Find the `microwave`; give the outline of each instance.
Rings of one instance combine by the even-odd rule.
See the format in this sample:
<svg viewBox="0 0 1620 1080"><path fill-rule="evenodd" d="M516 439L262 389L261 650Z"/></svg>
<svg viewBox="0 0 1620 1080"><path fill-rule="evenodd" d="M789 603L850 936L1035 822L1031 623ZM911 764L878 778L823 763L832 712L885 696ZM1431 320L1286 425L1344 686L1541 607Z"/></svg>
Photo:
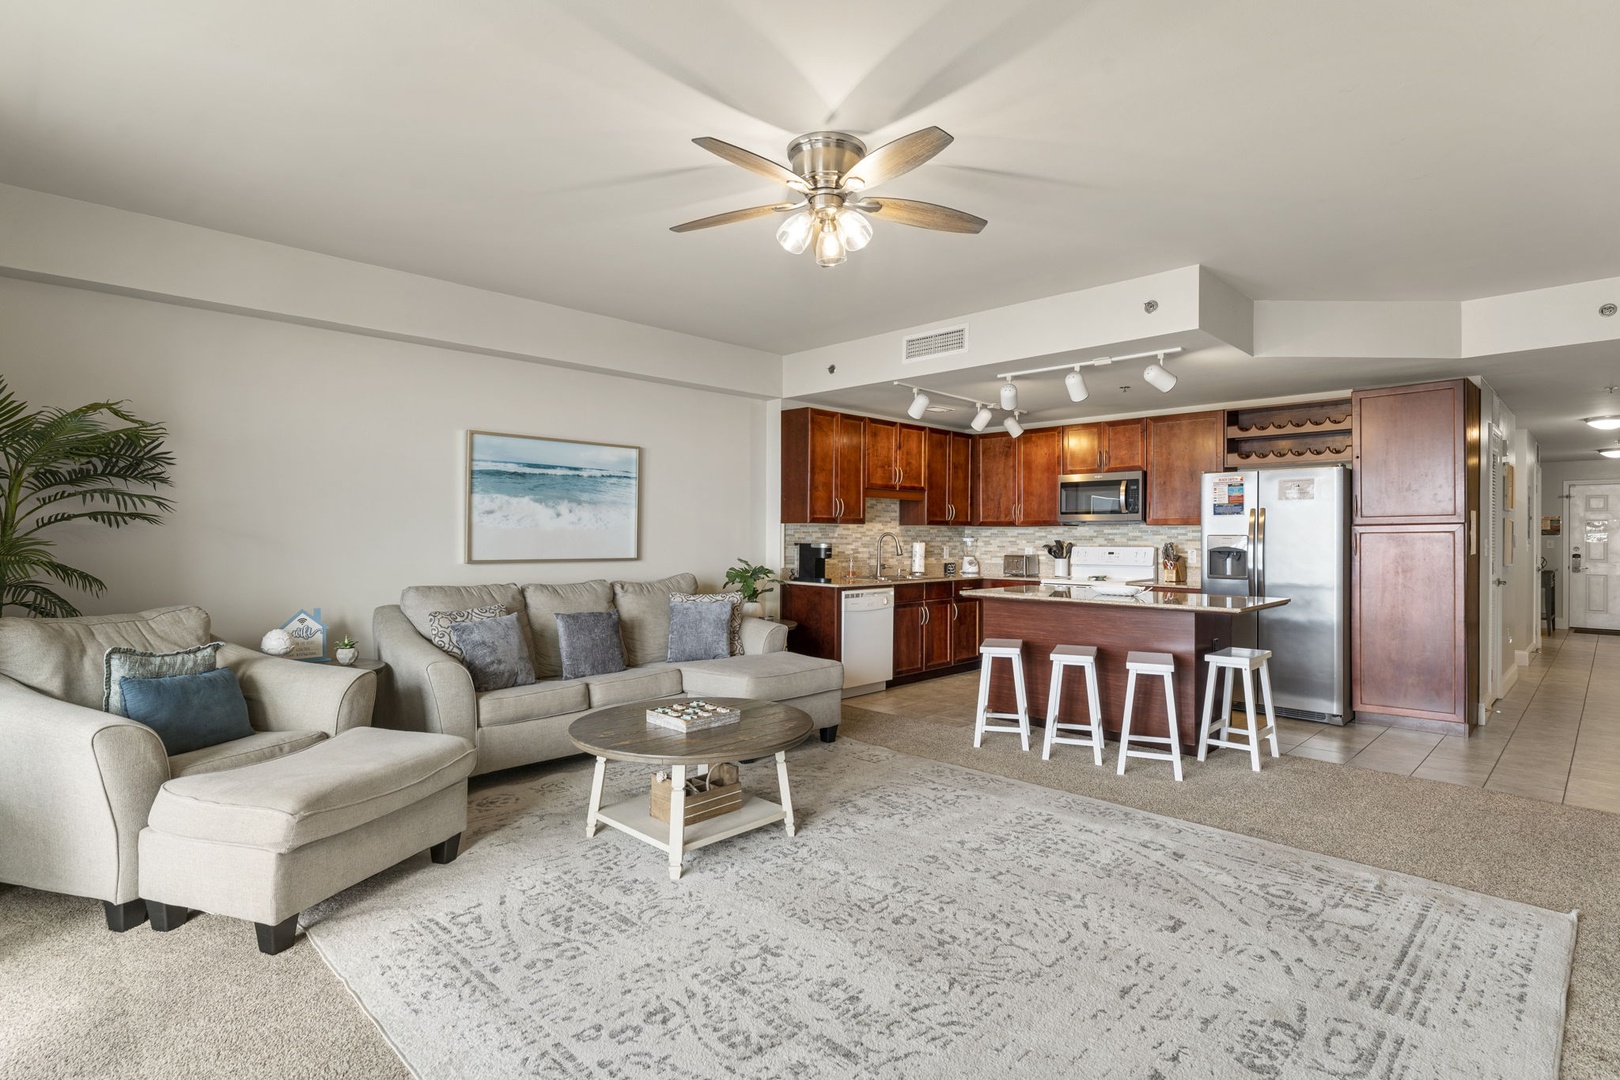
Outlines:
<svg viewBox="0 0 1620 1080"><path fill-rule="evenodd" d="M1139 522L1143 520L1143 472L1124 472L1063 475L1059 477L1058 505L1060 521L1064 523L1122 522Z"/></svg>

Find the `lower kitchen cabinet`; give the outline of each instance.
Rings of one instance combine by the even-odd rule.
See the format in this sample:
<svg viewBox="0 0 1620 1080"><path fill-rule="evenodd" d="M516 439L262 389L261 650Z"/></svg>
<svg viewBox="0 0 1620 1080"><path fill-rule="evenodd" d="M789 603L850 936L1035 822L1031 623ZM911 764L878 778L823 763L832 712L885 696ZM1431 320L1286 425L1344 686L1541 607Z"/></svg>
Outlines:
<svg viewBox="0 0 1620 1080"><path fill-rule="evenodd" d="M981 620L981 605L978 600L959 598L951 601L951 663L956 664L968 663L978 659L978 650L982 643Z"/></svg>

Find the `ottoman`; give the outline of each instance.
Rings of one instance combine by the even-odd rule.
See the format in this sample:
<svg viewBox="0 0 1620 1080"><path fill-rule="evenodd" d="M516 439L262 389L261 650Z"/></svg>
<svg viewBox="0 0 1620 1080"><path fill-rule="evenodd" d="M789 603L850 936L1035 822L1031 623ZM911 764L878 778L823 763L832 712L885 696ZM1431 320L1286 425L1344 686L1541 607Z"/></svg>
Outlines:
<svg viewBox="0 0 1620 1080"><path fill-rule="evenodd" d="M453 736L362 727L351 729L294 754L240 768L171 779L162 786L138 840L139 889L155 930L169 931L184 923L191 909L254 921L261 952L274 955L293 943L300 911L426 848L436 864L453 861L466 820L468 779L477 759L472 744Z"/></svg>

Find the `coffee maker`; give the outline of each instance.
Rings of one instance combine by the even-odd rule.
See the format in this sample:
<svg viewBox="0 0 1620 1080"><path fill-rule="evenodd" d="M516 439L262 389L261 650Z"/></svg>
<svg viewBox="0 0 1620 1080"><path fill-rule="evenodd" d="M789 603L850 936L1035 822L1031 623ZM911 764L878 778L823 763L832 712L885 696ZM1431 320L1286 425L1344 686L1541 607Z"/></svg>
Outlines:
<svg viewBox="0 0 1620 1080"><path fill-rule="evenodd" d="M831 555L831 545L826 543L798 543L798 568L796 580L805 582L830 583L826 570L826 563Z"/></svg>

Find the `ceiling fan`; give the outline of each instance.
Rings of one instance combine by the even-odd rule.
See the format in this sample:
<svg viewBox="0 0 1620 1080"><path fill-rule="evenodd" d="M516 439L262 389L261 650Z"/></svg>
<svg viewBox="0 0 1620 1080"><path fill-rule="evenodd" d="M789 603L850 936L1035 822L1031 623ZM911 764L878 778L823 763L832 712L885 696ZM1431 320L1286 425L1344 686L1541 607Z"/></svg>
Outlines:
<svg viewBox="0 0 1620 1080"><path fill-rule="evenodd" d="M988 224L985 219L951 208L919 201L867 196L863 192L900 176L929 161L953 142L953 137L936 125L905 135L869 153L860 139L844 132L814 131L794 139L787 148L791 169L739 147L707 136L693 142L731 163L782 184L804 196L802 200L746 208L694 220L672 227L673 232L681 233L783 213L792 214L777 230L777 240L788 253L799 254L812 245L818 266L831 267L845 262L847 252L862 249L873 234L866 216L931 230L976 234Z"/></svg>

